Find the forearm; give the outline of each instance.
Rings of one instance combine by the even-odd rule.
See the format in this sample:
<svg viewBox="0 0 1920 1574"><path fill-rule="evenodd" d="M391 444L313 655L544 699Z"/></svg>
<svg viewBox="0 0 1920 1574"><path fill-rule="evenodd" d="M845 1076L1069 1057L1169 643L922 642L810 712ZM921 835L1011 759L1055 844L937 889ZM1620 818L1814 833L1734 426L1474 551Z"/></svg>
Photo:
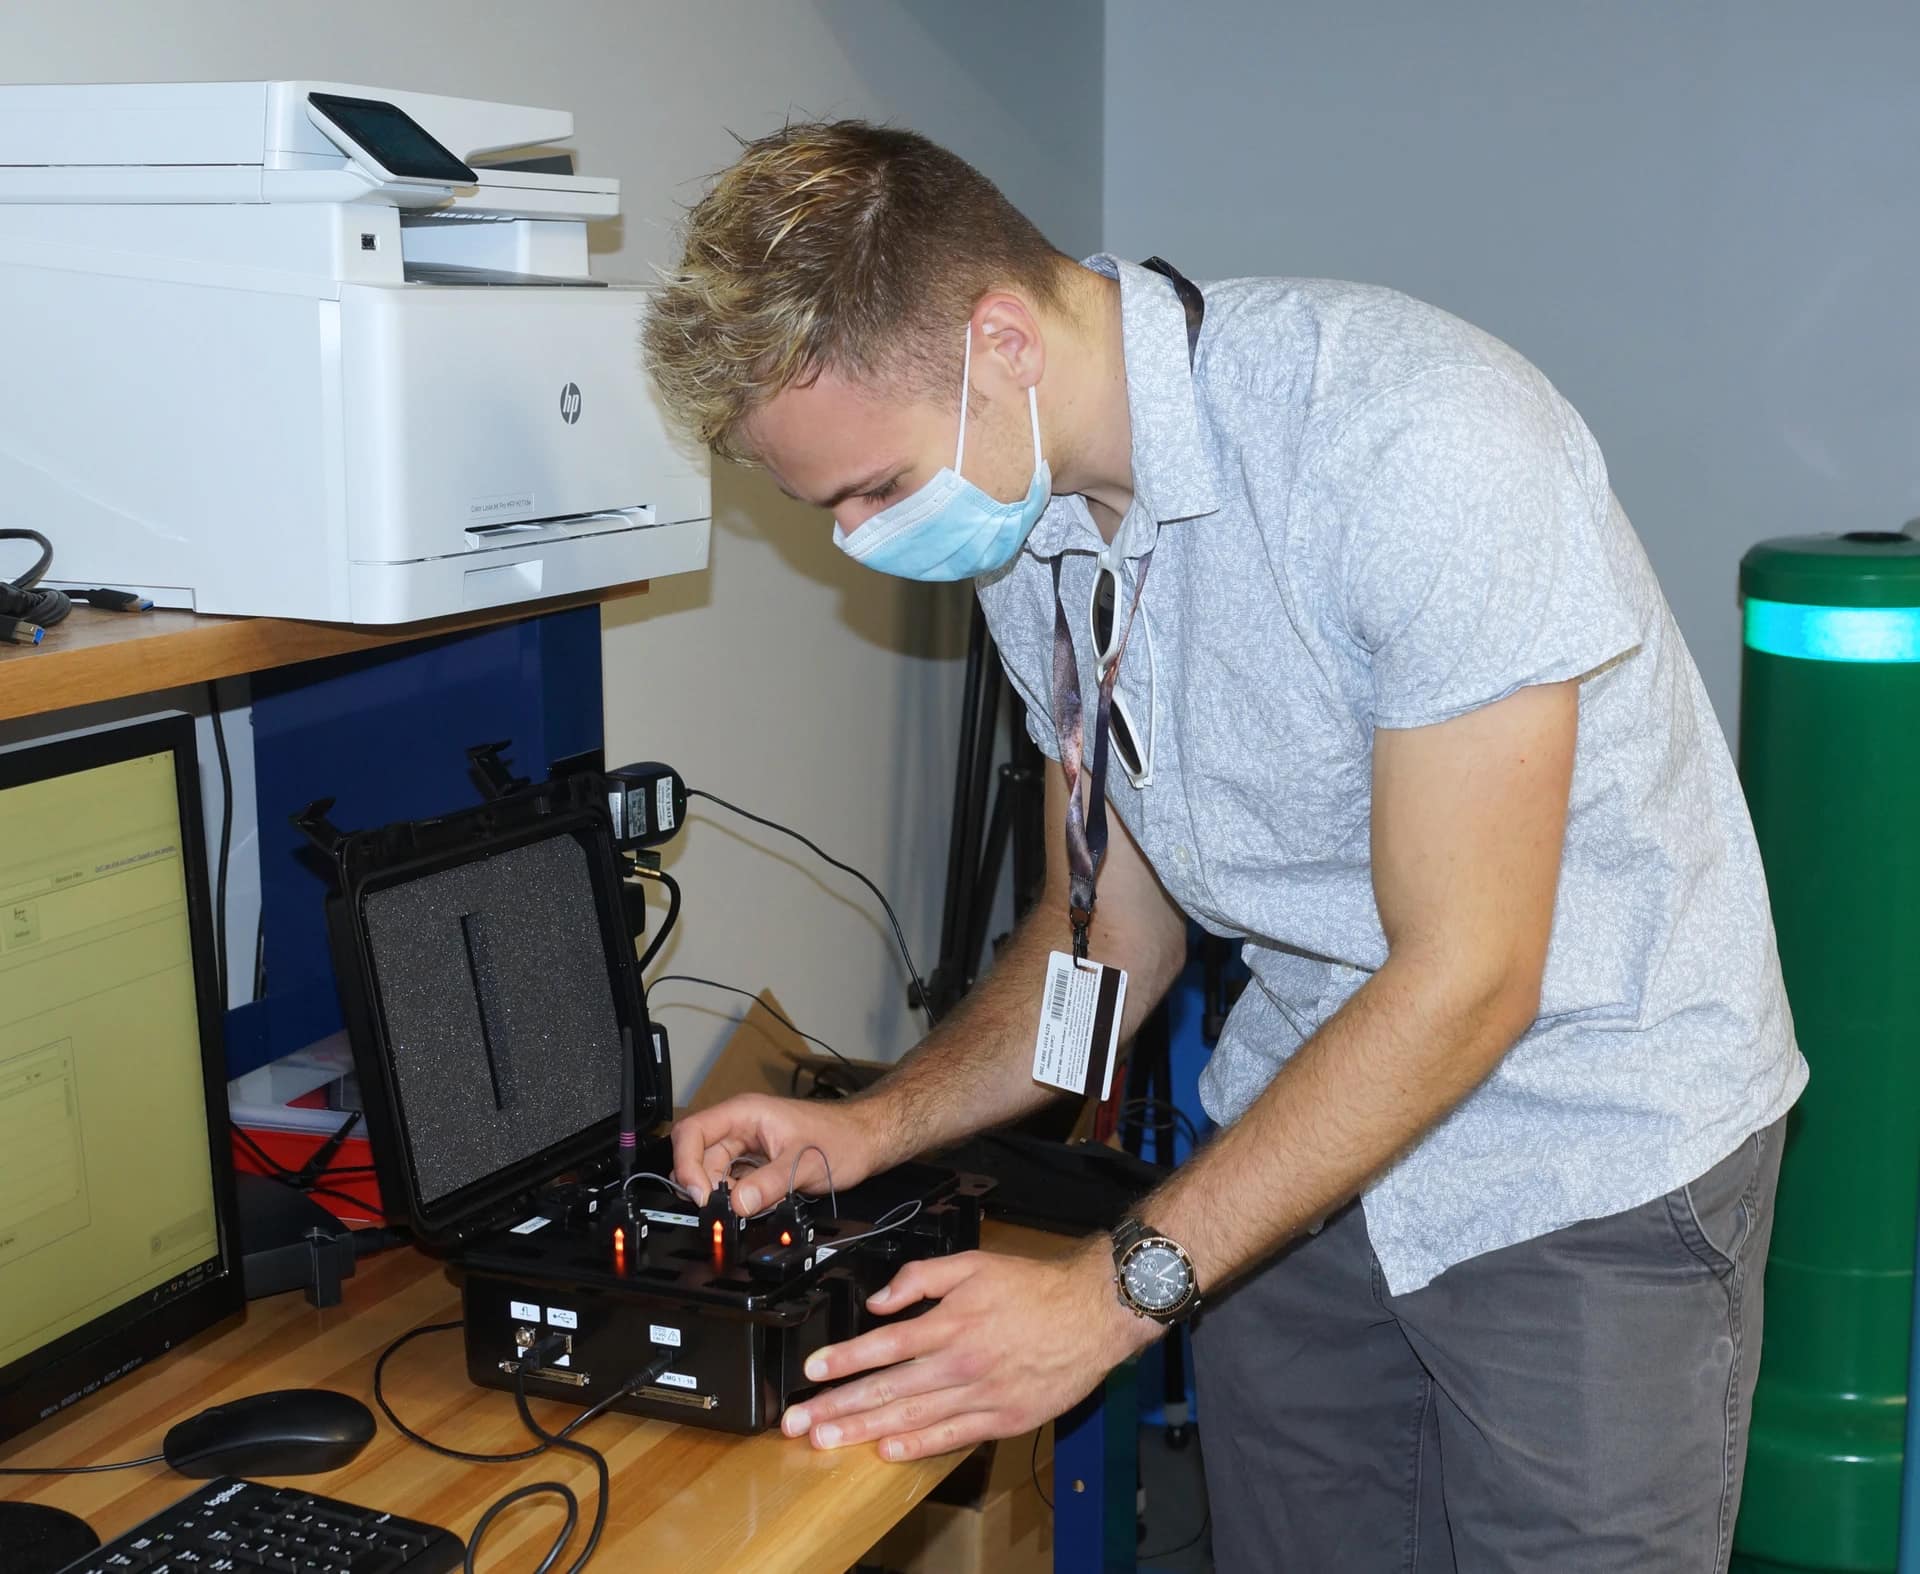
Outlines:
<svg viewBox="0 0 1920 1574"><path fill-rule="evenodd" d="M1353 1197L1484 1079L1531 1020L1535 1008L1527 993L1502 980L1467 987L1440 966L1389 961L1283 1067L1243 1117L1143 1203L1139 1216L1188 1248L1203 1292L1209 1294Z"/></svg>
<svg viewBox="0 0 1920 1574"><path fill-rule="evenodd" d="M894 1069L859 1097L872 1105L888 1165L1022 1117L1065 1095L1032 1079L1035 1039L1049 955L1070 945L1064 914L1045 900L1017 926L987 973L928 1037ZM1170 984L1178 965L1132 934L1112 933L1099 959L1128 968L1130 977L1121 1037L1130 1037Z"/></svg>

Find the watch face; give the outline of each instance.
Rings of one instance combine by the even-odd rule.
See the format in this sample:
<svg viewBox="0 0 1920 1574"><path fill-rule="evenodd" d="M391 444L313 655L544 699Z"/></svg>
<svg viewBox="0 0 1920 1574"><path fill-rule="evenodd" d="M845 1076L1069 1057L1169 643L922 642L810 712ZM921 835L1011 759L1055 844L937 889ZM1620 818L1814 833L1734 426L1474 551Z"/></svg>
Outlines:
<svg viewBox="0 0 1920 1574"><path fill-rule="evenodd" d="M1150 1311L1166 1311L1180 1303L1190 1287L1190 1273L1186 1263L1178 1253L1166 1245L1147 1242L1128 1255L1122 1271L1126 1291L1138 1305Z"/></svg>

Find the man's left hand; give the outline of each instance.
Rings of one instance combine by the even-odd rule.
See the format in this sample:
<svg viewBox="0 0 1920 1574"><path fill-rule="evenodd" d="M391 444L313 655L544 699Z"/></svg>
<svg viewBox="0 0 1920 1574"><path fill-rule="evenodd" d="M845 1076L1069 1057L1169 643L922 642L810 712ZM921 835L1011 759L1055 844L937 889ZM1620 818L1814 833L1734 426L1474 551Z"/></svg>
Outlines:
<svg viewBox="0 0 1920 1574"><path fill-rule="evenodd" d="M810 1432L813 1445L824 1449L873 1440L886 1460L910 1460L1019 1434L1060 1414L1092 1390L1113 1366L1154 1341L1162 1329L1121 1307L1113 1286L1110 1248L1099 1240L1058 1261L1034 1261L976 1251L909 1263L867 1303L875 1313L895 1314L925 1299L938 1303L916 1318L883 1326L808 1358L808 1379L839 1384L786 1411L781 1426L789 1437Z"/></svg>

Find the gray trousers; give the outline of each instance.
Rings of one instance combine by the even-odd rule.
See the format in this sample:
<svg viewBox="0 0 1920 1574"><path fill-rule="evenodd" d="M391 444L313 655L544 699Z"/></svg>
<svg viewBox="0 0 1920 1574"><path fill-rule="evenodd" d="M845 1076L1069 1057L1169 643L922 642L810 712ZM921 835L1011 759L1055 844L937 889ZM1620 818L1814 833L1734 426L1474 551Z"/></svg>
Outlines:
<svg viewBox="0 0 1920 1574"><path fill-rule="evenodd" d="M1388 1294L1358 1205L1349 1206L1201 1311L1193 1337L1216 1566L1224 1574L1272 1570L1287 1574L1710 1574L1728 1567L1762 1330L1762 1283L1782 1141L1779 1123L1755 1135L1699 1179L1645 1206L1470 1259L1406 1296Z"/></svg>

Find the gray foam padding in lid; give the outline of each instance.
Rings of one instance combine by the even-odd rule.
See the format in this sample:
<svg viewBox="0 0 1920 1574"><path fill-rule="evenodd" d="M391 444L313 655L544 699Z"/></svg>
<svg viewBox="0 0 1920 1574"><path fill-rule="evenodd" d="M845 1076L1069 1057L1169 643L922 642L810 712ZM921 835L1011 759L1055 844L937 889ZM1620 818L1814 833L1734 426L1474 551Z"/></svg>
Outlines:
<svg viewBox="0 0 1920 1574"><path fill-rule="evenodd" d="M371 893L364 900L365 923L388 1034L394 1087L421 1203L428 1205L616 1113L619 1103L620 1030L587 854L571 836L560 835Z"/></svg>

